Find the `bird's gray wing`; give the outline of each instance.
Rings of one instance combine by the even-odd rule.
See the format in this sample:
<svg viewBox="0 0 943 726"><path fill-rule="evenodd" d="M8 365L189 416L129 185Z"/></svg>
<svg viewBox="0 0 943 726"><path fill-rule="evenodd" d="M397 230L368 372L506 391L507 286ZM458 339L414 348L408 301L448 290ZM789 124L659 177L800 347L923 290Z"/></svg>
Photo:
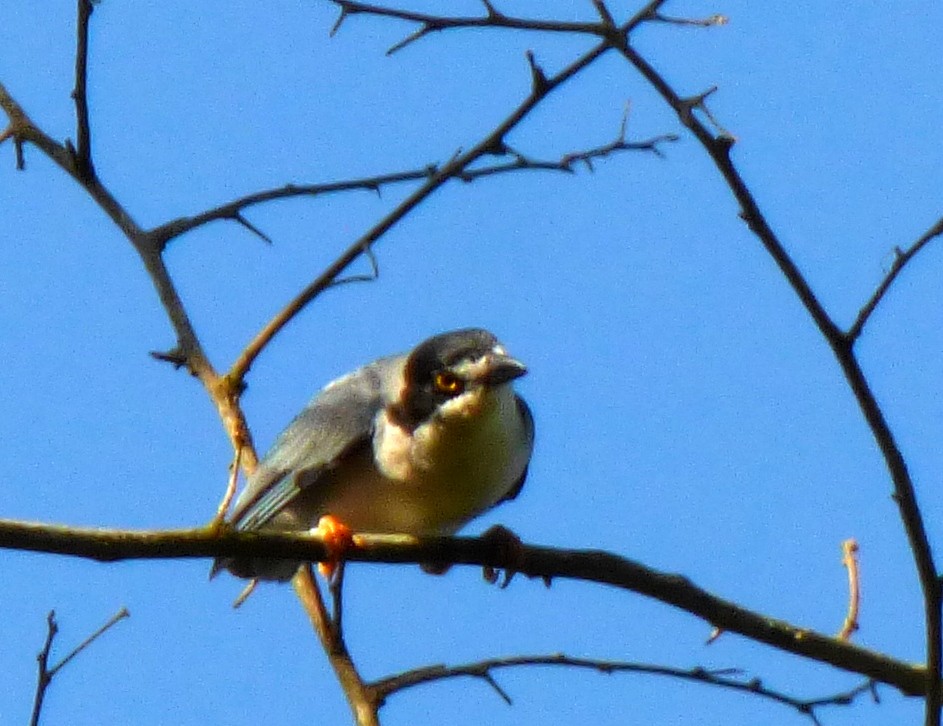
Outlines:
<svg viewBox="0 0 943 726"><path fill-rule="evenodd" d="M321 391L282 433L249 480L236 505L232 520L236 529L249 530L263 527L295 500L298 495L316 485L321 474L331 469L347 452L370 443L375 417L383 404L383 389L387 379L401 359L397 357L379 360L331 383Z"/></svg>
<svg viewBox="0 0 943 726"><path fill-rule="evenodd" d="M516 401L526 429L529 443L532 448L533 445L535 430L533 415L527 403L522 397L518 395ZM514 499L520 494L526 479L528 472L528 468L526 465L521 475L515 484L494 506Z"/></svg>

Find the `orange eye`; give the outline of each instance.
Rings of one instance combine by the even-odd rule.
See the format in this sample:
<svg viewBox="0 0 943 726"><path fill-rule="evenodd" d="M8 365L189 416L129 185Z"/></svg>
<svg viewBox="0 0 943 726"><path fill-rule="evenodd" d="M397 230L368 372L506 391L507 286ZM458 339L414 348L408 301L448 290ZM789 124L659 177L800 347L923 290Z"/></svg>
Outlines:
<svg viewBox="0 0 943 726"><path fill-rule="evenodd" d="M462 381L456 376L450 372L446 371L441 371L435 374L434 381L435 388L441 393L449 395L455 395L461 393L463 388Z"/></svg>

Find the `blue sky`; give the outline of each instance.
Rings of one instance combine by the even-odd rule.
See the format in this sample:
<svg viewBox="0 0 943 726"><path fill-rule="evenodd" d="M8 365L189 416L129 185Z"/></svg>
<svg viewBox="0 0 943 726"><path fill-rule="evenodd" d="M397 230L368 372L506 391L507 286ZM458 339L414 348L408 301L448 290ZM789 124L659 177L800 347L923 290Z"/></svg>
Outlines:
<svg viewBox="0 0 943 726"><path fill-rule="evenodd" d="M603 548L672 572L752 609L827 633L839 630L847 601L839 543L854 536L861 545L863 600L858 643L910 661L923 659L920 591L885 469L831 353L777 270L741 221L729 192L694 139L683 135L664 155L624 154L572 175L527 173L447 186L378 243L379 282L331 290L289 325L255 364L243 403L261 451L322 384L355 366L449 328L479 325L493 329L532 372L519 384L537 419L537 449L523 496L467 527L472 534L500 521L534 544ZM552 73L589 46L589 40L497 31L444 33L385 57L410 26L353 17L330 39L336 12L327 2L189 3L102 2L93 19L90 84L95 161L102 178L142 225L152 226L266 187L368 176L438 163L477 142L528 93L527 49ZM186 527L209 519L224 487L230 448L207 397L193 378L147 357L175 342L153 289L132 249L83 192L32 148L19 174L7 143L0 148L0 424L6 484L0 488L0 517L135 528ZM729 15L729 25L707 30L652 25L634 35L635 46L685 95L720 86L709 107L738 140L733 155L775 229L837 322L848 325L891 263L894 246L907 246L940 217L943 180L938 3L874 1L848 9L809 2L774 4L729 0L722 4L668 3L672 16ZM103 564L5 551L0 609L0 723L27 722L47 610L58 611L60 656L124 604L132 615L59 675L46 702L46 724L346 723L348 708L289 588L266 586L236 613L228 605L241 586L229 577L206 582L206 561ZM737 667L788 693L809 698L852 687L861 679L728 635L706 648L708 624L642 597L580 583L516 581L505 591L486 586L472 567L434 579L411 567L359 566L349 568L346 620L351 649L367 678L430 663L552 652L689 667ZM405 187L259 206L246 215L275 241L270 247L234 224L218 223L175 241L166 258L213 363L223 370L268 318L409 190ZM381 714L388 724L804 723L793 711L749 697L665 679L524 669L497 676L516 703L510 709L481 682L443 683L395 696ZM940 378L943 317L940 250L932 245L909 267L868 326L859 348L863 365L910 464L933 543L942 541ZM548 159L612 140L628 101L630 138L682 132L673 115L630 67L613 55L559 91L507 139L513 148ZM8 1L0 34L0 79L51 136L74 138L71 101L75 3ZM882 703L826 712L827 725L918 723L922 705L884 688ZM592 20L591 3L503 2L505 12ZM449 4L456 13L481 11L470 2ZM611 4L621 19L638 5Z"/></svg>

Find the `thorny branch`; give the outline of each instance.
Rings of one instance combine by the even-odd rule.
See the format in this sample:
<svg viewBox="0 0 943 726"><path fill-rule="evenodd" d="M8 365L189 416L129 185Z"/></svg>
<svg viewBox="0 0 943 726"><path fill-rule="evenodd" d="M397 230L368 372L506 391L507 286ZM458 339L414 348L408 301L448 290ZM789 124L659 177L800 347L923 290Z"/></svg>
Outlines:
<svg viewBox="0 0 943 726"><path fill-rule="evenodd" d="M653 0L627 22L619 26L603 0L592 0L601 22L574 32L588 32L600 36L606 45L621 54L649 83L676 113L682 124L697 138L714 162L740 206L741 216L776 263L832 349L886 462L924 595L925 609L927 659L931 682L926 708L927 724L939 724L943 693L939 682L943 665L943 593L912 480L901 451L853 351L853 346L867 320L905 264L931 240L943 233L942 219L906 251L899 253L888 275L862 309L852 328L846 334L836 325L766 219L752 193L729 156L736 139L720 125L709 110L706 100L710 92L687 98L682 97L629 42L628 36L635 27L646 22L707 26L726 23L726 18L714 15L704 20L687 20L665 16L660 12L665 0ZM435 18L360 5L358 11L421 22L422 27L399 46L423 36L432 30L469 26L469 18ZM477 24L501 27L501 16L489 3L485 18L474 19ZM698 119L695 111L700 111L719 132L716 136Z"/></svg>
<svg viewBox="0 0 943 726"><path fill-rule="evenodd" d="M416 169L350 180L302 185L291 184L246 195L193 216L176 218L150 230L148 234L162 249L172 241L187 233L212 222L234 220L247 225L242 213L248 208L271 201L301 197L314 197L343 192L363 190L378 193L386 186L403 183L429 180L439 172L439 164L430 164ZM543 160L508 150L501 153L514 155L514 160L504 163L475 166L456 175L463 181L473 181L480 178L516 171L542 171L573 172L573 161L583 161L591 169L593 160L605 158L622 151L647 151L662 156L661 145L677 141L677 135L666 134L637 141L627 141L624 122L616 141L596 147L566 154L558 160ZM269 238L253 227L249 227L252 232L270 242Z"/></svg>
<svg viewBox="0 0 943 726"><path fill-rule="evenodd" d="M832 319L768 222L751 191L729 155L735 140L725 132L715 137L692 112L697 108L705 108L705 95L697 96L692 99L680 96L658 71L629 44L625 35L614 31L608 37L611 44L649 83L675 112L683 125L697 138L716 166L742 209L739 214L773 259L830 346L842 370L885 461L894 486L894 495L915 562L924 597L925 611L927 662L930 684L926 702L927 726L939 726L943 694L940 680L943 663L943 594L921 511L917 502L915 488L902 453L853 350L854 339L842 332ZM936 236L934 227L930 236Z"/></svg>
<svg viewBox="0 0 943 726"><path fill-rule="evenodd" d="M460 153L436 169L418 188L350 246L312 282L270 320L245 348L230 369L227 378L233 381L241 381L265 346L303 309L314 299L333 284L334 280L362 255L366 254L372 245L424 201L451 179L461 177L471 165L485 156L506 153L505 137L513 129L554 90L580 73L606 51L606 44L599 44L540 85L534 84L530 94L500 123L468 151Z"/></svg>
<svg viewBox="0 0 943 726"><path fill-rule="evenodd" d="M410 670L371 683L381 701L402 690L440 680L469 677L485 680L509 706L513 700L494 678L493 671L511 668L541 666L558 666L590 670L609 675L616 673L635 673L663 676L696 682L751 694L788 706L808 717L818 726L817 711L828 706L850 705L862 694L870 694L876 703L878 699L874 683L869 680L847 691L815 699L801 699L767 687L757 678L744 678L740 669L707 669L699 667L687 669L659 665L572 657L560 654L495 658L457 666L437 665Z"/></svg>
<svg viewBox="0 0 943 726"><path fill-rule="evenodd" d="M142 230L97 176L93 163L86 91L89 0L79 0L75 89L77 148L56 142L35 125L1 84L0 103L10 122L0 133L0 141L13 140L17 169L24 166L23 144L33 144L82 185L137 249L177 334L177 347L161 356L184 365L202 381L212 397L236 450L244 449L243 461L248 472L255 468L255 452L238 401L242 379L261 350L287 322L321 292L336 283L343 271L404 216L451 178L465 180L516 169L549 168L508 149L504 138L546 95L612 49L622 55L670 105L682 123L706 149L740 205L742 217L767 250L831 346L887 464L924 593L927 625L927 670L913 668L889 682L909 693L927 693L927 724L938 724L941 698L941 593L933 557L906 463L852 349L866 323L906 263L943 230L942 219L906 251L899 251L889 273L861 310L851 329L843 333L830 317L768 223L748 187L729 156L735 141L712 116L704 94L682 98L629 42L629 34L644 22L707 26L726 22L722 15L692 21L660 14L666 0L652 0L627 21L619 24L602 0L592 0L600 20L592 23L570 23L510 17L483 0L485 15L473 18L450 18L374 6L352 0L333 0L342 9L335 30L348 15L369 14L413 22L421 26L390 52L432 33L452 28L487 27L548 32L589 34L600 38L601 43L560 73L548 78L530 55L533 86L530 96L501 124L469 152L458 154L444 165L410 173L422 184L412 195L352 245L256 336L225 377L218 375L207 359L160 254L171 238L215 219L232 219L264 239L268 238L244 218L241 211L251 204L301 193L322 193L327 190L300 192L290 187L258 193L188 219L175 220L150 231ZM805 655L808 645L837 648L840 655L814 655L822 660L870 675L886 666L887 659L814 634L763 619L748 626L733 617L724 603L677 577L662 575L657 588L650 582L635 589L704 617L715 625ZM541 577L572 576L628 587L590 567L588 573L572 571L573 563L556 561L552 552L532 547L534 559L524 573ZM515 160L507 164L475 169L474 164L487 154L514 154ZM574 160L589 162L601 154L567 156L551 168L566 171ZM457 560L500 566L500 562L481 557L463 560L461 552L448 551ZM619 559L622 575L641 566ZM111 559L122 548L109 545L107 554L88 555ZM411 180L376 177L373 189L394 181ZM699 112L721 133L714 135L697 117ZM610 145L606 153L631 149L622 139L622 144ZM210 543L223 549L230 544L225 536ZM669 137L649 141L652 152ZM674 588L680 588L685 597L678 599ZM428 552L417 561L431 561Z"/></svg>

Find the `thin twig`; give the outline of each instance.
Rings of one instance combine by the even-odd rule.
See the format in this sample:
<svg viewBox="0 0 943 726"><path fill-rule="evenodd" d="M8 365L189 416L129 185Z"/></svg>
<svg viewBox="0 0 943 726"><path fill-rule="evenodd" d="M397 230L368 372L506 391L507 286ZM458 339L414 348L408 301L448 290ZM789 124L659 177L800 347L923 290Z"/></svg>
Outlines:
<svg viewBox="0 0 943 726"><path fill-rule="evenodd" d="M161 249L180 236L212 222L239 220L245 226L244 210L267 202L304 196L313 197L352 191L364 191L379 192L384 186L427 180L438 172L438 164L429 164L421 168L343 181L297 185L290 184L249 194L192 216L173 219L150 230L147 235ZM638 141L627 141L622 137L621 143L612 143L566 154L558 161L540 160L522 156L510 162L478 166L463 172L459 177L465 181L522 170L570 172L569 160L602 158L616 152L627 151L651 152L661 156L660 145L678 140L675 134L665 134ZM252 226L251 231L270 243L270 238Z"/></svg>
<svg viewBox="0 0 943 726"><path fill-rule="evenodd" d="M130 613L126 607L122 607L105 623L88 637L53 667L50 671L50 677L55 676L57 672L111 628L123 619L130 617Z"/></svg>
<svg viewBox="0 0 943 726"><path fill-rule="evenodd" d="M230 465L230 472L227 483L226 489L211 523L211 527L216 527L222 524L226 517L228 510L237 489L238 479L241 468L242 453L245 447L237 445L232 463Z"/></svg>
<svg viewBox="0 0 943 726"><path fill-rule="evenodd" d="M850 690L814 699L801 699L767 687L757 678L745 678L739 669L708 669L697 667L688 669L652 664L572 657L561 654L552 654L488 659L458 666L437 665L414 669L371 683L382 700L400 691L441 680L466 677L482 679L495 689L503 700L511 706L511 698L494 680L492 672L502 669L541 666L565 667L591 670L607 675L618 673L634 673L661 676L696 682L751 694L791 707L818 724L815 711L826 706L850 705L863 693L873 693L873 682L867 681Z"/></svg>
<svg viewBox="0 0 943 726"><path fill-rule="evenodd" d="M91 135L87 94L88 56L89 27L93 8L92 0L78 0L75 81L72 97L76 108L76 135L77 143L75 163L80 176L91 179L95 176L91 147Z"/></svg>
<svg viewBox="0 0 943 726"><path fill-rule="evenodd" d="M53 641L58 631L58 626L55 620L55 611L50 611L47 616L47 633L43 648L37 656L38 665L37 682L30 722L30 726L38 726L40 716L46 692L51 679L48 667L48 662Z"/></svg>
<svg viewBox="0 0 943 726"><path fill-rule="evenodd" d="M300 566L292 581L294 589L318 636L349 702L358 726L380 726L377 714L379 703L375 689L363 681L358 672L343 639L334 625L309 564Z"/></svg>
<svg viewBox="0 0 943 726"><path fill-rule="evenodd" d="M703 18L685 18L669 16L659 13L654 13L649 20L674 25L694 27L711 27L725 25L729 22L729 18L721 14L716 14Z"/></svg>
<svg viewBox="0 0 943 726"><path fill-rule="evenodd" d="M943 234L943 218L941 218L906 250L896 249L893 263L887 273L870 298L861 309L853 324L846 334L846 337L851 344L855 343L860 336L866 324L875 310L903 269L917 254L933 240Z"/></svg>
<svg viewBox="0 0 943 726"><path fill-rule="evenodd" d="M914 560L924 597L928 678L930 683L926 700L926 726L939 726L943 692L941 669L943 662L943 596L933 555L911 477L901 450L853 351L853 341L838 328L821 303L761 211L751 191L730 158L733 139L725 135L715 138L695 116L691 104L680 96L654 67L626 42L612 45L655 89L676 113L682 123L704 147L741 207L740 215L773 259L830 346L842 370L883 457L894 486L894 495Z"/></svg>
<svg viewBox="0 0 943 726"><path fill-rule="evenodd" d="M513 17L497 12L491 5L486 5L486 15L477 17L463 16L451 17L415 12L348 0L331 0L342 10L331 31L332 36L339 30L344 20L351 16L359 14L396 19L419 24L420 28L389 49L386 53L391 54L432 33L452 29L483 28L498 28L528 31L601 35L601 27L599 23L587 23L543 20L534 18Z"/></svg>
<svg viewBox="0 0 943 726"><path fill-rule="evenodd" d="M56 674L96 640L121 620L130 616L128 609L123 607L104 624L85 639L53 667L48 666L53 641L58 632L58 627L55 617L55 611L50 611L47 616L47 633L43 648L37 656L38 668L37 688L34 697L34 703L29 726L38 726L46 692Z"/></svg>
<svg viewBox="0 0 943 726"><path fill-rule="evenodd" d="M849 599L847 613L841 629L836 637L842 640L848 640L853 632L859 629L858 620L860 601L860 588L859 571L857 555L858 551L858 545L856 539L847 539L842 544L843 556L842 561L848 572Z"/></svg>
<svg viewBox="0 0 943 726"><path fill-rule="evenodd" d="M245 348L230 369L227 378L233 381L241 381L263 349L292 319L323 291L327 289L340 274L388 231L426 199L452 178L460 178L467 168L479 159L503 147L503 139L515 127L554 90L581 72L607 50L607 44L599 44L558 73L548 79L541 89L533 89L526 99L475 146L444 164L427 178L424 183L350 246L311 283L270 320Z"/></svg>

